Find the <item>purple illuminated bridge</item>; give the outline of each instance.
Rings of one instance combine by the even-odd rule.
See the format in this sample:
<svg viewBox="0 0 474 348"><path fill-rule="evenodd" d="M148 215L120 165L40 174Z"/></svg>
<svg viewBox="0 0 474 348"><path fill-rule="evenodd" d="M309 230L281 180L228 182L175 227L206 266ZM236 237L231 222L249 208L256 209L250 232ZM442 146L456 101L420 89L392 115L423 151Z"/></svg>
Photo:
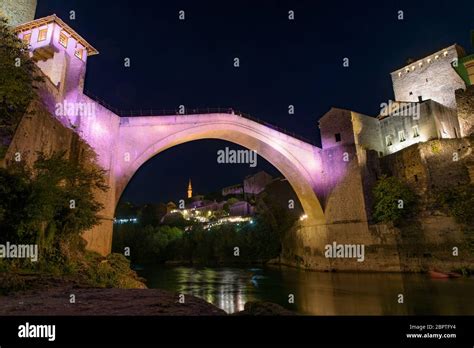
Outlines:
<svg viewBox="0 0 474 348"><path fill-rule="evenodd" d="M91 117L78 117L74 119L69 117L69 121L80 135L97 153L100 166L108 171L110 190L104 198L106 207L103 213L104 223L111 224L115 208L127 184L139 168L149 159L163 151L179 144L202 139L218 139L225 140L255 151L278 169L290 183L298 197L306 214L306 224L325 224L325 217L316 193L318 189L318 174L322 173L321 158L321 149L309 143L253 119L246 115L242 116L230 109L224 109L220 112L151 116L121 117L85 94L78 94L77 103L94 104L95 115ZM91 243L90 247L103 253L111 247L111 234L97 234L92 231L85 238Z"/></svg>

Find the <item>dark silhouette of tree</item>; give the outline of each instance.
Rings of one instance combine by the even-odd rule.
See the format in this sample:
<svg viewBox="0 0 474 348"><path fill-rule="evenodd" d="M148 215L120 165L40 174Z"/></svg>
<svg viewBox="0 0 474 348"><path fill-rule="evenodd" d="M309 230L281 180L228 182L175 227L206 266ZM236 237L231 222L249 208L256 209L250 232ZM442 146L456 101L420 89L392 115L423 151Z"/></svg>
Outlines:
<svg viewBox="0 0 474 348"><path fill-rule="evenodd" d="M8 25L6 19L0 17L0 138L2 147L8 145L21 118L27 110L28 106L37 96L35 82L39 82L43 81L43 77L38 73L38 69L32 58L29 55L28 46L20 40Z"/></svg>

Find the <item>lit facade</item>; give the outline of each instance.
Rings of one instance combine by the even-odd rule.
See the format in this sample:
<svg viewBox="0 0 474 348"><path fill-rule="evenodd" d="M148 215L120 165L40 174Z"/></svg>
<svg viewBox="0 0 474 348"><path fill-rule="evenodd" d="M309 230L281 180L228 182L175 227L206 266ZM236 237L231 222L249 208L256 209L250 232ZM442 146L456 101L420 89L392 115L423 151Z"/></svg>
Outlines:
<svg viewBox="0 0 474 348"><path fill-rule="evenodd" d="M331 148L335 146L356 145L364 149L376 151L380 157L397 152L414 144L436 139L446 139L461 138L466 133L458 119L456 103L456 91L466 89L467 85L454 67L465 54L463 49L455 44L431 55L411 63L391 73L393 88L396 100L381 104L381 112L376 118L348 110L333 108L329 111L319 120L323 149Z"/></svg>

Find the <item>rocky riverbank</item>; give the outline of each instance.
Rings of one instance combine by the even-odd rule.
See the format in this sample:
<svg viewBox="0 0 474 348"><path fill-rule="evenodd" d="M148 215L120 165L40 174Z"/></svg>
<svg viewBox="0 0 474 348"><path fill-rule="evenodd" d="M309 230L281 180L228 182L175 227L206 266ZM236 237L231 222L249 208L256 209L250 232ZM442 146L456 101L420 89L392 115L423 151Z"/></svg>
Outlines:
<svg viewBox="0 0 474 348"><path fill-rule="evenodd" d="M87 288L73 282L63 281L56 279L49 279L45 286L4 296L0 296L0 315L36 315L40 316L51 315L79 316L84 315L139 315L143 316L172 315L176 316L193 315L227 315L224 311L203 300L193 296L187 295L181 301L178 294L158 289L147 289Z"/></svg>
<svg viewBox="0 0 474 348"><path fill-rule="evenodd" d="M159 289L129 289L107 288L90 288L74 281L55 278L38 278L36 285L28 290L16 292L8 295L0 296L0 316L20 316L24 315L41 316L85 316L89 315L118 316L205 316L228 315L225 311L199 298L189 295L180 298L179 294ZM245 310L233 315L292 315L296 314L274 303L262 302L250 302L245 305Z"/></svg>

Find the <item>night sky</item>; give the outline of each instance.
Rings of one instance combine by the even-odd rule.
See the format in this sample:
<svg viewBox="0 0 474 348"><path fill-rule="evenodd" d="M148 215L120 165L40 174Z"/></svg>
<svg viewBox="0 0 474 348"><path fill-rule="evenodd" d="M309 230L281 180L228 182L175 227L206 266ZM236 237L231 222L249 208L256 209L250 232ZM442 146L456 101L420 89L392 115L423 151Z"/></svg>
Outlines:
<svg viewBox="0 0 474 348"><path fill-rule="evenodd" d="M85 89L118 109L173 109L182 104L188 107L231 107L319 142L318 118L333 106L350 109L370 115L377 115L380 103L393 98L389 73L405 64L407 59L421 57L455 43L471 51L469 33L474 27L474 4L472 0L451 2L439 0L415 1L269 1L208 1L38 0L37 18L55 13L98 49L100 54L89 59ZM188 178L192 178L195 192L204 193L217 190L224 186L241 182L244 176L262 169L274 175L279 174L269 163L260 158L256 169L243 165L217 165L216 152L226 146L237 149L237 145L215 140L203 140L177 146L154 157L139 170L121 198L139 203L178 200L185 194ZM178 20L178 10L185 10L186 20ZM295 10L295 20L288 21L288 10ZM124 57L131 58L131 68L124 68ZM343 68L343 57L350 58L350 68ZM295 115L288 115L289 104L295 105ZM240 69L233 66L234 57L240 58ZM397 20L398 10L404 11L404 21ZM75 10L76 20L69 20L70 10Z"/></svg>

